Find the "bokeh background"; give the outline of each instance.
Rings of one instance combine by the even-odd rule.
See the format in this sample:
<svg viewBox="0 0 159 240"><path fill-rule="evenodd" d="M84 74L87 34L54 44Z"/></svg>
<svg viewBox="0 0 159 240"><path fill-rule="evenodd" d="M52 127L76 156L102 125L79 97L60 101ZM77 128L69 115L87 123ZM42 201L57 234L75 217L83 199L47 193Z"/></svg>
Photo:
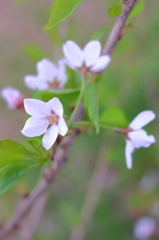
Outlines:
<svg viewBox="0 0 159 240"><path fill-rule="evenodd" d="M158 103L159 99L159 17L158 13L159 1L145 1L145 11L130 21L134 27L129 28L125 36L118 44L112 56L112 62L101 77L99 86L100 100L100 111L113 107L122 109L129 123L139 112L148 109L153 110L157 115L156 119L145 128L149 134L154 134L157 142L147 149L137 149L133 155L133 170L126 169L124 152L125 144L124 137L109 130L102 131L99 135L94 135L91 129L77 138L69 154L68 162L60 173L55 183L50 189L50 194L40 226L33 240L78 240L71 237L75 231L84 231L83 239L116 240L133 240L138 238L134 236L134 225L139 218L150 217L156 221L156 227L150 239L159 239L158 225L159 221L159 147L158 143L159 123L158 117L159 111ZM116 18L108 17L107 10L112 6L119 3L115 0L85 0L66 21L48 32L42 30L48 19L52 0L30 0L26 1L20 0L0 0L0 89L6 86L12 86L24 92L26 97L32 97L33 93L24 86L23 79L26 74L36 74L35 65L44 56L56 62L62 55L61 46L68 39L72 39L82 47L87 43L94 32L100 28L108 28L107 32L101 40L103 47ZM20 189L25 187L31 190L40 176L40 169L38 168L31 172L19 183L0 197L1 212L0 217L1 223L10 217L15 210L20 198ZM0 139L9 138L23 143L25 139L19 131L23 128L25 117L20 112L7 109L5 103L1 98L0 103Z"/></svg>

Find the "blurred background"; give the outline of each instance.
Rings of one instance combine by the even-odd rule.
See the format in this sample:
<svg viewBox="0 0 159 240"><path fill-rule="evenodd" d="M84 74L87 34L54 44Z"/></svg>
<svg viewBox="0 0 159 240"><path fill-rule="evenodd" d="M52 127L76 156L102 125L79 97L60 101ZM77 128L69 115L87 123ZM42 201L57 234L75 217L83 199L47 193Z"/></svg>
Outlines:
<svg viewBox="0 0 159 240"><path fill-rule="evenodd" d="M50 194L40 226L33 240L77 240L77 234L81 234L81 239L102 240L112 240L159 239L159 147L158 143L159 127L159 121L157 116L155 120L145 128L149 134L154 134L157 142L147 149L137 149L133 155L133 170L126 169L124 152L125 146L124 136L111 132L110 130L104 131L98 135L94 135L91 130L79 136L74 143L70 152L68 162L61 171L55 183L50 190ZM33 93L24 86L23 79L25 75L36 74L36 62L44 57L51 59L56 63L62 56L62 44L69 39L74 40L82 47L88 42L95 31L101 28L108 28L101 40L103 47L116 19L108 17L107 10L112 6L118 4L118 0L87 0L82 3L67 20L51 30L46 32L42 30L48 20L52 0L0 0L0 89L6 86L11 86L19 89L28 97L32 97ZM159 47L158 43L159 35L159 16L158 11L159 1L145 1L145 9L143 13L129 21L134 26L129 28L125 36L118 44L112 56L112 62L101 77L99 86L100 100L100 112L110 108L118 108L124 111L128 124L141 111L149 109L154 111L158 117L159 113ZM4 101L0 98L0 139L8 138L23 143L26 138L19 132L23 128L25 117L20 112L7 109ZM40 169L33 170L14 187L6 192L0 199L1 211L0 222L7 220L13 213L20 200L20 188L32 189L39 178ZM152 225L148 234L139 226L138 221L146 217L152 224L144 225L144 230Z"/></svg>

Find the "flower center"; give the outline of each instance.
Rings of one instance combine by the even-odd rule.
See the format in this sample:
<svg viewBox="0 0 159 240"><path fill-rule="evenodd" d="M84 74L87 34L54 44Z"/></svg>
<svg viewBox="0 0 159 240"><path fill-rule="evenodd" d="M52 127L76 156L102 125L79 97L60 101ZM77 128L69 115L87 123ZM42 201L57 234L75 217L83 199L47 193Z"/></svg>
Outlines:
<svg viewBox="0 0 159 240"><path fill-rule="evenodd" d="M58 123L59 117L58 115L57 115L52 111L49 117L48 115L45 119L49 124L49 125L53 125Z"/></svg>
<svg viewBox="0 0 159 240"><path fill-rule="evenodd" d="M53 89L59 89L59 83L56 79L51 82L48 82L49 87Z"/></svg>

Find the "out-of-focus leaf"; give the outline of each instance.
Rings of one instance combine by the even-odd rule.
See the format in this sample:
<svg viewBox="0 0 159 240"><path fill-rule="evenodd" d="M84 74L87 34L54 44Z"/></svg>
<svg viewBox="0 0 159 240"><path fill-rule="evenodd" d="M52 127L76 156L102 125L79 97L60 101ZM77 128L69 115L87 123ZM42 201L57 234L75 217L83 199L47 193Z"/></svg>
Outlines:
<svg viewBox="0 0 159 240"><path fill-rule="evenodd" d="M107 110L101 114L100 119L100 123L108 126L120 127L124 127L123 128L128 126L128 122L124 113L121 109L117 108L111 108Z"/></svg>
<svg viewBox="0 0 159 240"><path fill-rule="evenodd" d="M84 1L85 0L55 0L52 7L50 17L44 29L44 30L48 30L53 27L57 24L64 20L74 11L76 7Z"/></svg>
<svg viewBox="0 0 159 240"><path fill-rule="evenodd" d="M146 0L141 0L138 2L137 3L132 10L129 16L129 19L134 17L140 14L144 11L145 1Z"/></svg>
<svg viewBox="0 0 159 240"><path fill-rule="evenodd" d="M1 140L0 143L0 151L16 153L23 154L27 154L27 151L24 146L20 144L17 142L11 140L5 139L3 140Z"/></svg>
<svg viewBox="0 0 159 240"><path fill-rule="evenodd" d="M24 45L23 50L24 53L27 57L36 62L46 57L46 55L40 47L33 43L28 43Z"/></svg>
<svg viewBox="0 0 159 240"><path fill-rule="evenodd" d="M7 169L2 178L0 182L0 195L2 194L11 187L17 182L18 182L23 175L29 168L30 167L26 164L14 164L14 165L8 168Z"/></svg>
<svg viewBox="0 0 159 240"><path fill-rule="evenodd" d="M13 164L30 162L28 163L31 165L36 162L36 163L39 162L39 164L46 159L46 155L47 154L43 155L38 152L35 152L27 150L24 146L14 141L8 140L1 140L0 143L0 168L2 168L6 166L9 166Z"/></svg>
<svg viewBox="0 0 159 240"><path fill-rule="evenodd" d="M108 10L108 15L111 17L115 17L121 14L122 10L122 4L117 4L119 5L116 5L112 7Z"/></svg>
<svg viewBox="0 0 159 240"><path fill-rule="evenodd" d="M88 113L90 119L94 124L96 128L96 133L100 132L99 131L99 105L98 96L97 87L95 83L93 82L91 82L91 83L87 85L84 92L84 96L83 101L84 99L84 105Z"/></svg>
<svg viewBox="0 0 159 240"><path fill-rule="evenodd" d="M100 40L103 36L107 30L106 28L102 28L98 30L92 35L91 40Z"/></svg>
<svg viewBox="0 0 159 240"><path fill-rule="evenodd" d="M35 99L41 100L42 99L41 94L41 93L37 88L34 92L33 97Z"/></svg>

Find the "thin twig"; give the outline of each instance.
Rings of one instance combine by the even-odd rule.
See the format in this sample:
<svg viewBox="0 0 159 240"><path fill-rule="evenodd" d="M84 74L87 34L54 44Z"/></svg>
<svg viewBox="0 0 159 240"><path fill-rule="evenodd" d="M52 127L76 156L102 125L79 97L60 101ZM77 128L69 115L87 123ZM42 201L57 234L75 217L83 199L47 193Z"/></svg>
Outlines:
<svg viewBox="0 0 159 240"><path fill-rule="evenodd" d="M111 55L116 46L116 45L118 42L119 41L122 30L124 28L126 21L127 20L130 13L135 4L136 4L137 0L123 0L123 4L122 11L121 15L120 15L115 23L115 24L109 36L103 51L103 54L106 55L106 54Z"/></svg>

